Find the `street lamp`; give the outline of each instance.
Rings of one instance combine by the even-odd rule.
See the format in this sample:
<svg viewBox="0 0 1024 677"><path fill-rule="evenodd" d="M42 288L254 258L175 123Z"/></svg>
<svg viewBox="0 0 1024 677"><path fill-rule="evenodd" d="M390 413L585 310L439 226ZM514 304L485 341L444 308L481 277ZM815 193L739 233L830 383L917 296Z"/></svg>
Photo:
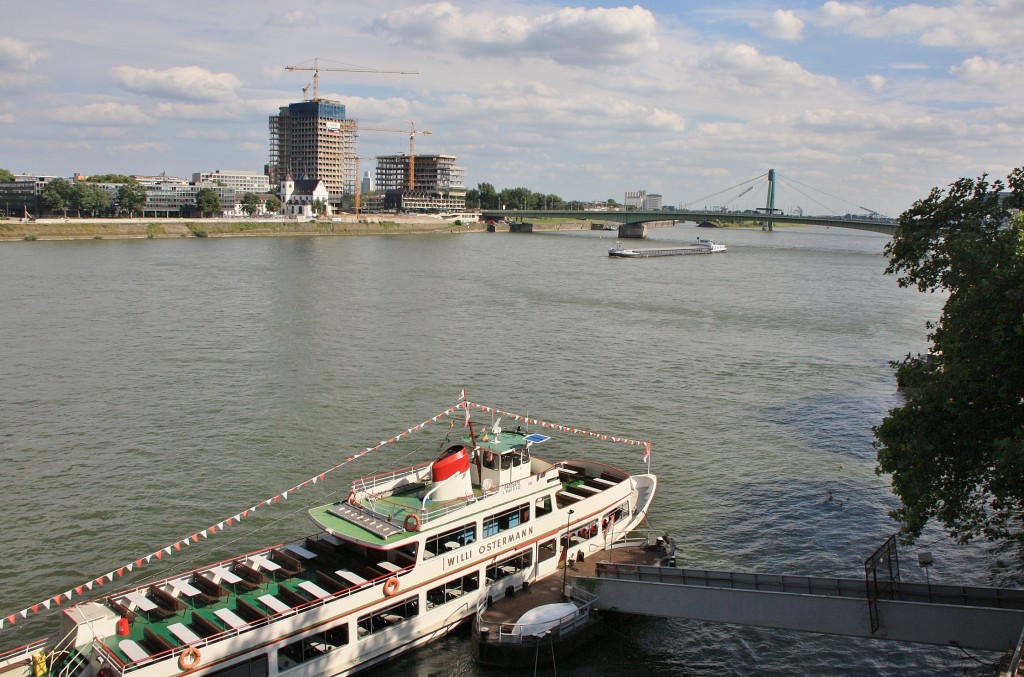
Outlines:
<svg viewBox="0 0 1024 677"><path fill-rule="evenodd" d="M575 512L571 509L567 512L567 519L564 550L565 558L563 569L562 592L562 599L564 602L567 598L566 591L567 575L567 571L569 564L569 559L568 552L570 543L569 528L571 517Z"/></svg>

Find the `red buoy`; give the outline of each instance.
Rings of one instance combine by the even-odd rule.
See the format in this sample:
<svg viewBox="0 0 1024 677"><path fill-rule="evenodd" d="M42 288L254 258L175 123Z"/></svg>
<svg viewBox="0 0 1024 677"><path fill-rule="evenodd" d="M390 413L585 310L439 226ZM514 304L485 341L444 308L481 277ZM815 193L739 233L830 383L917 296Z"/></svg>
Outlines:
<svg viewBox="0 0 1024 677"><path fill-rule="evenodd" d="M130 634L130 623L128 619L123 617L117 621L116 628L117 634L120 636L126 636Z"/></svg>

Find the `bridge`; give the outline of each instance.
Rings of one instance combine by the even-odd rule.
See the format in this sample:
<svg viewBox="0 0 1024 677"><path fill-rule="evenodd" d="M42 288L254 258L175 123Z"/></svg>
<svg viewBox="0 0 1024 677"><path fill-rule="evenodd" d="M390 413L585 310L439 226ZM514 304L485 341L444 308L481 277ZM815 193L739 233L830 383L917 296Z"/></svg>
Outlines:
<svg viewBox="0 0 1024 677"><path fill-rule="evenodd" d="M586 220L619 223L619 238L646 238L648 224L672 224L685 221L721 223L741 223L760 222L763 230L771 231L776 224L811 225L862 230L893 236L898 224L894 219L883 217L872 209L860 208L870 212L871 216L810 216L785 214L775 206L776 186L776 171L772 169L754 181L767 177L768 188L765 207L754 210L730 211L723 208L712 210L667 210L645 211L629 210L609 211L549 210L482 210L481 220L510 221L512 232L531 232L532 228L527 219L541 219ZM751 186L732 199L736 199L752 190Z"/></svg>
<svg viewBox="0 0 1024 677"><path fill-rule="evenodd" d="M661 566L615 562L615 548L590 554L590 558L603 557L592 569L571 578L572 585L596 596L595 608L624 613L773 628L815 633L950 646L1013 653L1013 670L1020 666L1024 649L1024 590L925 583L901 582L895 535L890 537L864 561L865 578L820 577L676 568L674 540L668 539L670 549Z"/></svg>
<svg viewBox="0 0 1024 677"><path fill-rule="evenodd" d="M481 220L508 221L528 225L529 219L541 219L586 220L619 223L620 238L646 238L648 224L660 223L666 226L685 221L723 223L742 223L759 222L765 230L772 230L776 224L813 225L869 231L893 236L898 224L893 220L888 219L823 216L801 216L743 211L737 212L683 210L629 211L539 210L482 210ZM512 228L520 232L530 232L530 227Z"/></svg>

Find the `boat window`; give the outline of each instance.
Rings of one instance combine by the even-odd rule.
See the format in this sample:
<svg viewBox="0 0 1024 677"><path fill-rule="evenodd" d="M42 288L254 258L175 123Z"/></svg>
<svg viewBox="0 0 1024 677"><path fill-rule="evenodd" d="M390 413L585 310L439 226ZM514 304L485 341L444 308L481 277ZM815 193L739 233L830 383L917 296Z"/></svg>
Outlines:
<svg viewBox="0 0 1024 677"><path fill-rule="evenodd" d="M528 549L514 556L498 562L488 567L486 571L486 576L489 583L499 580L505 577L510 576L531 566L533 561L532 550Z"/></svg>
<svg viewBox="0 0 1024 677"><path fill-rule="evenodd" d="M605 514L602 518L602 532L614 531L614 524L619 523L628 516L628 501L616 506L616 509Z"/></svg>
<svg viewBox="0 0 1024 677"><path fill-rule="evenodd" d="M519 526L522 523L528 522L530 517L529 512L530 507L528 502L510 509L485 517L483 521L483 537L486 538L497 534L505 530Z"/></svg>
<svg viewBox="0 0 1024 677"><path fill-rule="evenodd" d="M264 654L222 669L207 673L208 677L268 677L269 671L269 662L266 654Z"/></svg>
<svg viewBox="0 0 1024 677"><path fill-rule="evenodd" d="M457 599L467 593L477 590L479 587L480 576L478 571L458 578L451 580L442 585L429 589L426 595L427 605L428 609L438 606Z"/></svg>
<svg viewBox="0 0 1024 677"><path fill-rule="evenodd" d="M360 616L357 622L357 633L360 639L399 624L414 617L419 614L419 600L418 595L413 595L375 612Z"/></svg>
<svg viewBox="0 0 1024 677"><path fill-rule="evenodd" d="M552 503L550 495L546 495L536 499L534 511L535 517L540 517L549 513L552 512Z"/></svg>
<svg viewBox="0 0 1024 677"><path fill-rule="evenodd" d="M556 553L556 543L554 539L542 543L538 545L538 561L541 562L548 560L554 557Z"/></svg>
<svg viewBox="0 0 1024 677"><path fill-rule="evenodd" d="M349 644L349 631L348 620L329 629L288 644L278 649L278 670L283 671L327 654L336 649Z"/></svg>
<svg viewBox="0 0 1024 677"><path fill-rule="evenodd" d="M429 536L425 541L425 559L434 556L460 548L476 541L477 527L475 523L470 523L436 535Z"/></svg>
<svg viewBox="0 0 1024 677"><path fill-rule="evenodd" d="M482 463L485 468L492 469L497 469L498 463L495 453L489 449L485 449L482 453Z"/></svg>
<svg viewBox="0 0 1024 677"><path fill-rule="evenodd" d="M597 520L595 519L581 526L572 528L569 533L569 547L579 544L597 535ZM563 547L565 547L566 539L564 533L560 539Z"/></svg>
<svg viewBox="0 0 1024 677"><path fill-rule="evenodd" d="M504 470L511 468L514 454L512 453L506 453L501 455L501 469Z"/></svg>

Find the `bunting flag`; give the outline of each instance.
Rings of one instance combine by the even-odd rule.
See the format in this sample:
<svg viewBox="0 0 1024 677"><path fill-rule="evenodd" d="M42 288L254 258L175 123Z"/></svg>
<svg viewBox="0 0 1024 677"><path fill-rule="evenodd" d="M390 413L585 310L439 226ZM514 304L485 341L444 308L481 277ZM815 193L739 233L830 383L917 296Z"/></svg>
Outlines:
<svg viewBox="0 0 1024 677"><path fill-rule="evenodd" d="M562 426L467 401L464 387L458 403L419 424L373 446L346 457L338 464L314 476L245 510L176 542L130 562L106 574L70 589L65 592L28 606L20 611L0 617L0 630L6 625L14 625L18 617L25 619L30 613L35 614L70 601L97 586L101 587L108 581L113 582L154 559L162 560L165 555L170 555L238 523L254 514L259 506L276 504L303 488L324 481L327 474L335 471L361 457L408 437L432 424L450 417L460 409L464 410L465 425L469 425L471 408L477 409L548 429L554 429L573 434L593 437L605 441L619 442L644 447L644 462L649 459L651 443L600 434L572 427Z"/></svg>

